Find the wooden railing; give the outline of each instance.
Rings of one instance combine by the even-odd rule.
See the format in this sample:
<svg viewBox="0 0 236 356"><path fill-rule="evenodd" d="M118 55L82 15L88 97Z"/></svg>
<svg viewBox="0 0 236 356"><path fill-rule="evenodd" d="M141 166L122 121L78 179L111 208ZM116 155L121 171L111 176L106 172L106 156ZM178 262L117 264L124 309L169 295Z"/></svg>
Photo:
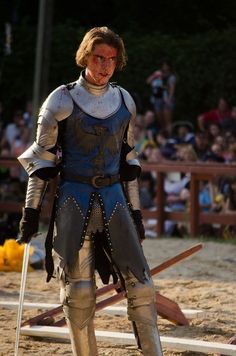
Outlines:
<svg viewBox="0 0 236 356"><path fill-rule="evenodd" d="M162 235L164 232L164 224L165 220L169 220L189 222L190 228L190 234L193 236L197 236L199 232L199 228L200 224L214 224L216 223L222 225L236 225L235 214L230 213L200 212L199 203L199 181L204 180L212 181L215 177L219 176L223 177L236 176L236 164L227 164L207 162L187 162L166 161L156 164L142 162L142 171L155 172L157 178L156 197L156 206L158 207L156 211L142 210L144 218L152 218L157 220L156 230L158 235ZM170 172L190 173L190 198L189 211L179 212L165 212L165 202L164 181L165 175Z"/></svg>
<svg viewBox="0 0 236 356"><path fill-rule="evenodd" d="M223 225L236 225L235 214L226 213L220 212L221 213L208 212L206 213L200 212L198 199L199 193L199 180L211 180L218 176L236 176L236 164L230 164L194 162L185 162L165 161L157 164L142 163L142 170L156 173L157 180L156 197L156 206L159 208L155 211L146 210L142 210L144 218L152 218L157 220L156 230L158 235L162 235L164 232L164 224L165 220L182 221L190 223L190 234L193 236L197 236L199 231L199 226L204 223L211 224L217 223ZM171 172L190 173L190 198L189 211L185 212L165 212L165 203L164 182L165 174ZM13 212L20 212L23 206L23 202L0 201L0 212L10 213ZM49 217L53 200L54 188L51 184L51 189L48 190L46 204L44 204L42 213L44 217ZM19 162L14 158L10 158L8 159L0 157L0 167L12 167L19 166Z"/></svg>

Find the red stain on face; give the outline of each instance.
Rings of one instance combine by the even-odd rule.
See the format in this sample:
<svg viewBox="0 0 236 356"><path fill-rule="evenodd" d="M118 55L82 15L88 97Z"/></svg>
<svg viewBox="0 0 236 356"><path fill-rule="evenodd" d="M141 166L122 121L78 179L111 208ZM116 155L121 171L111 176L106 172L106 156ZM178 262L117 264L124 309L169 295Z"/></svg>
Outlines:
<svg viewBox="0 0 236 356"><path fill-rule="evenodd" d="M116 67L117 61L117 49L106 44L100 44L95 46L95 48L88 58L87 62L87 66L85 72L85 77L87 81L93 84L98 85L103 85L108 83L113 74Z"/></svg>

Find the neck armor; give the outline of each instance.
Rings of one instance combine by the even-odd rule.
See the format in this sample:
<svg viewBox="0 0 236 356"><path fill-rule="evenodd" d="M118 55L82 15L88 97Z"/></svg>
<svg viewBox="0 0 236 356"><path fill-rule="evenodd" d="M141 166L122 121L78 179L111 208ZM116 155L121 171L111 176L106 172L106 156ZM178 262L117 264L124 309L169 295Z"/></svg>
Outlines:
<svg viewBox="0 0 236 356"><path fill-rule="evenodd" d="M119 108L121 104L121 98L120 91L117 86L110 84L99 86L90 83L86 81L84 77L82 72L78 80L74 83L70 84L67 86L74 101L85 113L99 119L105 119L115 113Z"/></svg>

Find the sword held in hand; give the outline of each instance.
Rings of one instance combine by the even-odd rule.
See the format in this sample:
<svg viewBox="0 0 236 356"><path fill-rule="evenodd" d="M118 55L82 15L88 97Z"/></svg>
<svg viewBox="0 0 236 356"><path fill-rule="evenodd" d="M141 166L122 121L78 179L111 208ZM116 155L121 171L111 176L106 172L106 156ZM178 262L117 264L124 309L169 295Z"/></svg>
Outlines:
<svg viewBox="0 0 236 356"><path fill-rule="evenodd" d="M30 242L25 244L24 248L24 252L22 268L21 282L19 298L19 303L17 317L16 336L14 356L18 356L19 341L21 324L23 307L25 290L27 274L28 265L30 253L30 247L31 243Z"/></svg>

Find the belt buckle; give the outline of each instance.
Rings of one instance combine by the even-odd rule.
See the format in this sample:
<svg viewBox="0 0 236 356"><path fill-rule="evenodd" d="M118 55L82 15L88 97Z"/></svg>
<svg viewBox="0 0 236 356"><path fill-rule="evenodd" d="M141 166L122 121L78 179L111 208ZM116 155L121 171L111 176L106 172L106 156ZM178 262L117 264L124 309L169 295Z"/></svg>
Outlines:
<svg viewBox="0 0 236 356"><path fill-rule="evenodd" d="M102 181L100 185L98 181L97 183L97 180L102 179L104 179L104 176L100 175L95 175L97 176L92 177L92 182L91 180L92 185L96 188L101 188L103 185Z"/></svg>

